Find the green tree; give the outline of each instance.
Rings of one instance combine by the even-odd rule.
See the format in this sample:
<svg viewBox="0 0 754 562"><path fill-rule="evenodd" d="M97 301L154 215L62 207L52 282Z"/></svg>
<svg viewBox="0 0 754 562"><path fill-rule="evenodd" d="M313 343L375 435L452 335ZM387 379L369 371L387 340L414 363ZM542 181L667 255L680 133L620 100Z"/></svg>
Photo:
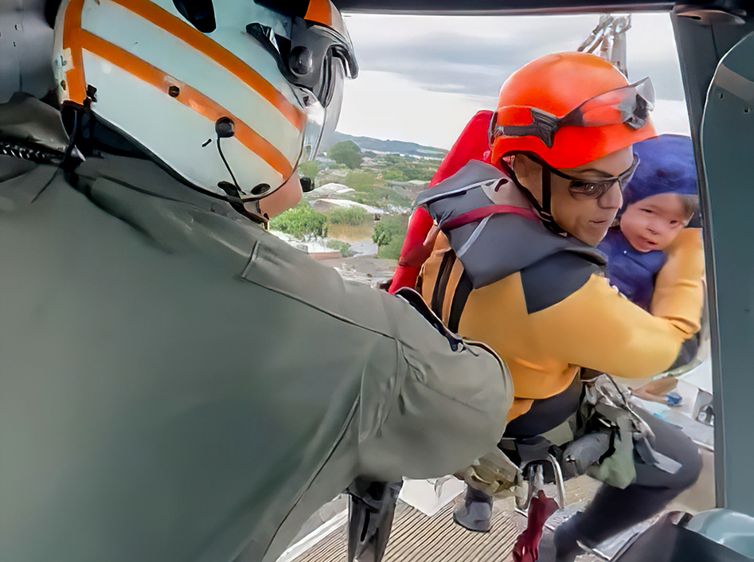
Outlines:
<svg viewBox="0 0 754 562"><path fill-rule="evenodd" d="M308 177L314 180L318 174L320 170L320 166L318 162L313 160L301 163L298 168L299 175L304 177Z"/></svg>
<svg viewBox="0 0 754 562"><path fill-rule="evenodd" d="M350 171L343 180L343 183L349 187L357 191L368 191L375 187L377 180L377 178L374 173L368 171L358 170Z"/></svg>
<svg viewBox="0 0 754 562"><path fill-rule="evenodd" d="M300 239L309 239L315 237L325 237L327 234L327 217L311 208L307 203L303 202L294 208L284 212L270 221L270 227L271 229L280 231Z"/></svg>
<svg viewBox="0 0 754 562"><path fill-rule="evenodd" d="M367 223L371 220L371 216L364 209L357 207L349 207L345 208L339 208L335 209L328 214L328 219L331 224L341 224L355 226L359 226Z"/></svg>
<svg viewBox="0 0 754 562"><path fill-rule="evenodd" d="M373 240L378 246L378 256L382 258L395 259L399 258L402 245L407 230L408 220L408 216L404 215L384 216L375 226L373 234Z"/></svg>
<svg viewBox="0 0 754 562"><path fill-rule="evenodd" d="M399 169L394 168L390 168L383 172L383 177L385 180L402 182L408 179L403 171Z"/></svg>
<svg viewBox="0 0 754 562"><path fill-rule="evenodd" d="M350 244L339 240L328 240L326 245L330 248L336 250L340 252L342 257L349 257L353 255Z"/></svg>
<svg viewBox="0 0 754 562"><path fill-rule="evenodd" d="M363 155L360 148L352 141L342 141L332 146L327 153L329 157L338 163L346 166L350 169L355 169L360 167L363 160Z"/></svg>
<svg viewBox="0 0 754 562"><path fill-rule="evenodd" d="M414 198L408 197L397 191L384 187L376 186L368 190L348 194L344 197L356 202L367 205L383 208L390 206L410 208Z"/></svg>
<svg viewBox="0 0 754 562"><path fill-rule="evenodd" d="M400 155L396 154L386 154L382 156L383 162L388 165L393 166L402 163L403 159Z"/></svg>

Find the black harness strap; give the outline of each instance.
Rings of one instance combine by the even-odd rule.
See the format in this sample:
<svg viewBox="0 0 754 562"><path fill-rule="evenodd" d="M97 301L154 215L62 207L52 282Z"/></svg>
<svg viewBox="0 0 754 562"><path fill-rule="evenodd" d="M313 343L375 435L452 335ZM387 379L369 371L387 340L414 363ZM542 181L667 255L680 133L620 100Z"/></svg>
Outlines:
<svg viewBox="0 0 754 562"><path fill-rule="evenodd" d="M467 273L464 270L455 291L452 302L447 325L450 331L454 333L458 332L461 317L469 296L473 288L471 280Z"/></svg>
<svg viewBox="0 0 754 562"><path fill-rule="evenodd" d="M432 294L431 305L432 311L440 318L442 318L442 310L449 277L456 258L455 253L449 250L444 256L439 269Z"/></svg>

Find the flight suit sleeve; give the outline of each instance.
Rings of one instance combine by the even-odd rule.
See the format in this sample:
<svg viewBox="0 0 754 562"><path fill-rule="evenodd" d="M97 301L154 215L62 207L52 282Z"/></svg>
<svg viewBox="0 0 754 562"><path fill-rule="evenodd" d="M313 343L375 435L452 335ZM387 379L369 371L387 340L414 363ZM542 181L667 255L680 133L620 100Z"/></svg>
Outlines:
<svg viewBox="0 0 754 562"><path fill-rule="evenodd" d="M571 364L629 378L641 378L654 375L667 370L674 362L684 341L693 335L698 326L699 309L681 297L659 299L658 309L662 314L652 315L623 296L600 274L594 271L579 289L553 305L530 314L530 326L532 337L554 357ZM672 283L668 282L668 291Z"/></svg>
<svg viewBox="0 0 754 562"><path fill-rule="evenodd" d="M359 475L382 480L395 480L403 476L415 478L437 477L456 472L494 448L504 432L507 414L513 398L513 388L508 370L496 354L484 345L461 340L448 332L426 307L418 294L414 293L413 305L425 308L420 315L403 301L391 311L395 321L397 337L392 341L395 366L394 377L364 377L361 395L362 402L359 415Z"/></svg>

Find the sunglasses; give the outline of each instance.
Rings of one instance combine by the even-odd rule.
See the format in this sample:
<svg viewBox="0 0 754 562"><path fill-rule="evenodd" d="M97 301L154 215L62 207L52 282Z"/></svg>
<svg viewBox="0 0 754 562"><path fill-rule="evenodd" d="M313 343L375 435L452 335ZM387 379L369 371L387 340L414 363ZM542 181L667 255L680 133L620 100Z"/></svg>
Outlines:
<svg viewBox="0 0 754 562"><path fill-rule="evenodd" d="M538 158L537 161L541 166L551 173L562 178L569 180L568 189L572 196L578 199L598 199L603 196L617 183L622 191L634 175L640 161L638 157L634 154L634 159L630 167L617 176L601 178L597 180L575 177L554 168Z"/></svg>

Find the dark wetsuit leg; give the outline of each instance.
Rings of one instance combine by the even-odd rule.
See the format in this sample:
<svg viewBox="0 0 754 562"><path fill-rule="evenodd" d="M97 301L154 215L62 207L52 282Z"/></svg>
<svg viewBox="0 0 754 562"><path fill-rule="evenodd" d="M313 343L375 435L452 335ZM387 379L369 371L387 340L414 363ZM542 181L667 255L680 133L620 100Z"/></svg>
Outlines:
<svg viewBox="0 0 754 562"><path fill-rule="evenodd" d="M663 454L679 462L682 466L676 474L669 474L655 467L646 464L635 455L637 476L635 482L623 490L605 485L602 486L589 506L567 530L574 538L590 544L596 544L661 511L670 501L692 485L697 479L702 467L700 454L695 444L678 428L660 420L642 409L637 411L651 427L655 435L654 449Z"/></svg>

